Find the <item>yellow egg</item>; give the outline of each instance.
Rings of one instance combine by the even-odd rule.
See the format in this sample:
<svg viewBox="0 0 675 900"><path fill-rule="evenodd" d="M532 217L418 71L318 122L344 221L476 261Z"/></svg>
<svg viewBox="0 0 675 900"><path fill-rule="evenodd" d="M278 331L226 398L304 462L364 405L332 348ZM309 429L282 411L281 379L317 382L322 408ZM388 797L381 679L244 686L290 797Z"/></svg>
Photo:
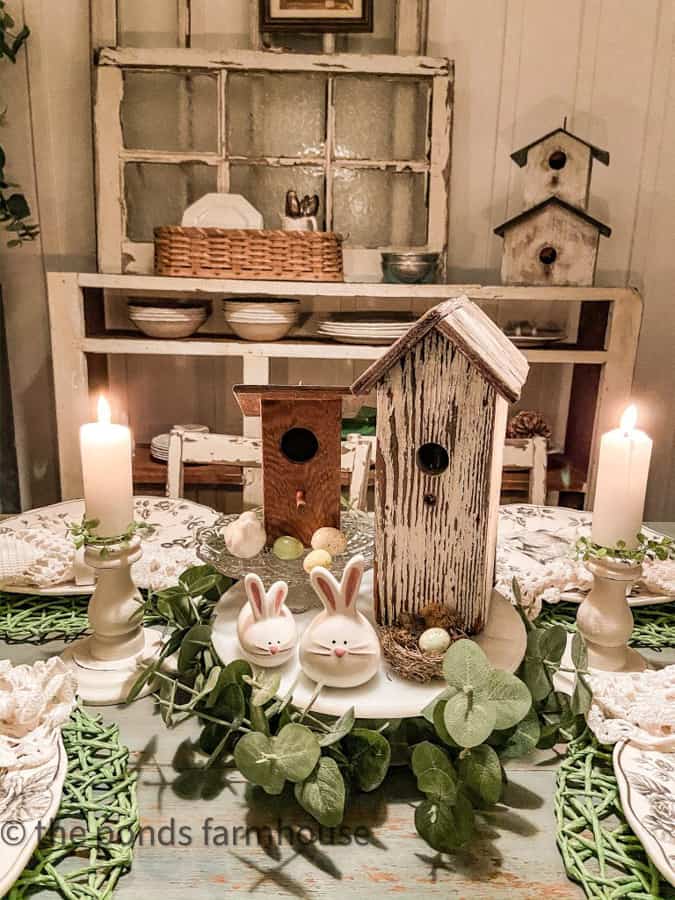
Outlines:
<svg viewBox="0 0 675 900"><path fill-rule="evenodd" d="M309 573L317 566L321 566L325 568L330 568L332 561L332 556L326 550L320 549L316 549L307 554L303 562L303 567L306 572Z"/></svg>
<svg viewBox="0 0 675 900"><path fill-rule="evenodd" d="M281 560L294 560L299 558L304 552L303 543L296 538L291 536L281 536L275 540L272 550L275 556Z"/></svg>
<svg viewBox="0 0 675 900"><path fill-rule="evenodd" d="M347 539L343 532L335 528L326 526L318 529L314 532L311 541L312 548L324 550L334 556L343 554L346 550L347 546Z"/></svg>
<svg viewBox="0 0 675 900"><path fill-rule="evenodd" d="M433 627L424 631L420 636L418 640L418 644L420 649L423 653L436 655L444 653L448 648L450 644L450 636L445 629L437 627Z"/></svg>

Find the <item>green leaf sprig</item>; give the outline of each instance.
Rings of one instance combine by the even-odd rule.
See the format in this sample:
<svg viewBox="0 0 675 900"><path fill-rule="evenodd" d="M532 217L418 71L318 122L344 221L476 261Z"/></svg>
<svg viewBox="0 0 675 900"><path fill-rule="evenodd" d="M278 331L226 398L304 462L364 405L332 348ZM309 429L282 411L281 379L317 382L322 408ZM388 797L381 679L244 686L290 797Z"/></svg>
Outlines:
<svg viewBox="0 0 675 900"><path fill-rule="evenodd" d="M669 537L651 538L641 532L637 535L638 547L629 549L623 540L619 541L615 547L610 548L594 543L589 537L582 537L578 539L574 547L575 558L586 561L590 559L611 559L635 563L643 563L646 559L662 561L675 558L675 541Z"/></svg>
<svg viewBox="0 0 675 900"><path fill-rule="evenodd" d="M133 537L138 534L148 536L154 532L154 527L148 523L133 521L122 534L111 537L101 537L95 532L101 522L97 519L87 519L84 515L80 523L74 523L69 526L68 530L74 544L77 549L88 546L101 547L101 555L105 556L114 546L127 546Z"/></svg>

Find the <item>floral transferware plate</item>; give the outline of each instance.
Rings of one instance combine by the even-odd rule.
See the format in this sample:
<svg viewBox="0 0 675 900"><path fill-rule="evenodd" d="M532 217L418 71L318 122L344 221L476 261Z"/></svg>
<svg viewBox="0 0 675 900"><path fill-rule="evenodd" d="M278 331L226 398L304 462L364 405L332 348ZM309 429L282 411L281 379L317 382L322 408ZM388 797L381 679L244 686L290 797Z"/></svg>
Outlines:
<svg viewBox="0 0 675 900"><path fill-rule="evenodd" d="M499 590L510 594L511 581L515 576L523 586L539 584L551 584L542 597L549 602L567 601L581 602L592 585L592 578L583 564L573 559L571 553L578 538L590 535L592 516L590 512L573 510L568 508L514 504L500 507L496 572L496 585ZM673 594L651 592L639 584L628 598L631 607L671 602ZM664 537L651 529L643 528L643 533L652 538Z"/></svg>
<svg viewBox="0 0 675 900"><path fill-rule="evenodd" d="M210 508L187 500L145 496L134 498L135 520L153 526L153 532L142 535L143 556L131 569L138 587L159 589L176 583L177 576L189 566L201 564L196 552L196 535L199 530L214 523L219 514ZM30 529L40 529L65 538L70 525L81 521L84 511L84 500L73 500L29 511L2 521L0 535ZM71 578L49 587L4 584L3 590L24 594L47 595L81 595L93 592L93 583L77 583Z"/></svg>
<svg viewBox="0 0 675 900"><path fill-rule="evenodd" d="M623 811L629 824L657 869L670 884L675 886L675 754L638 748L630 742L622 742L615 745L613 756L614 771L617 779Z"/></svg>
<svg viewBox="0 0 675 900"><path fill-rule="evenodd" d="M40 839L48 829L58 810L67 768L67 759L60 731L61 727L69 717L75 703L76 681L60 659L54 657L31 665L12 666L7 660L0 661L0 896L4 896L24 869Z"/></svg>

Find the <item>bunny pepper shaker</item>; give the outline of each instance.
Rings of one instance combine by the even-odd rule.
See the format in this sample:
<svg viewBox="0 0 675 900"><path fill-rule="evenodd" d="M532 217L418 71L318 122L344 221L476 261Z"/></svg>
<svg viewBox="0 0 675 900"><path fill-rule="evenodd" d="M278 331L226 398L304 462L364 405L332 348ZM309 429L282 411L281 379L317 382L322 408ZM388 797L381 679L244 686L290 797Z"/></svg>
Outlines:
<svg viewBox="0 0 675 900"><path fill-rule="evenodd" d="M356 608L356 602L364 570L364 559L360 555L352 558L346 566L340 584L329 571L320 566L313 569L310 578L313 588L323 603L324 609L312 621L302 635L300 642L299 660L302 671L313 681L330 687L343 688L355 687L368 681L379 670L381 651L378 637L374 628Z"/></svg>
<svg viewBox="0 0 675 900"><path fill-rule="evenodd" d="M262 667L275 667L286 663L293 655L297 642L297 630L293 615L284 602L289 589L284 581L276 581L266 593L262 580L257 574L249 573L244 581L247 600L239 614L237 622L237 634L244 656L249 662Z"/></svg>

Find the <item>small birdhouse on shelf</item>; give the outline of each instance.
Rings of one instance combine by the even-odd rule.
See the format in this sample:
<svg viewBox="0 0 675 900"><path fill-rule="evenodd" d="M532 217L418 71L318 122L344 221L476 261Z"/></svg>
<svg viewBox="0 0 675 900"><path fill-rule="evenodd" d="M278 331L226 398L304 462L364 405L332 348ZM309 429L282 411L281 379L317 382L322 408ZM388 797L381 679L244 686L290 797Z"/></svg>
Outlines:
<svg viewBox="0 0 675 900"><path fill-rule="evenodd" d="M600 235L609 237L611 229L585 212L554 196L549 198L522 212L495 228L495 233L504 238L501 271L502 284L552 285L592 285L594 281Z"/></svg>
<svg viewBox="0 0 675 900"><path fill-rule="evenodd" d="M441 604L452 611L458 626L470 634L480 632L486 622L493 583L502 459L508 404L517 400L528 373L527 360L489 317L465 297L440 303L426 314L351 386L355 395L377 390L377 439L375 513L375 611L380 626L394 626L432 604Z"/></svg>
<svg viewBox="0 0 675 900"><path fill-rule="evenodd" d="M553 195L578 208L587 209L593 160L609 165L609 152L595 146L568 131L565 126L565 124L511 154L511 158L517 165L526 169L525 176L524 201L526 206L533 206Z"/></svg>
<svg viewBox="0 0 675 900"><path fill-rule="evenodd" d="M243 415L261 417L263 500L265 528L270 545L277 537L288 535L298 538L306 547L310 544L313 533L322 526L340 527L341 484L340 480L342 399L350 388L301 386L235 385L234 393Z"/></svg>

